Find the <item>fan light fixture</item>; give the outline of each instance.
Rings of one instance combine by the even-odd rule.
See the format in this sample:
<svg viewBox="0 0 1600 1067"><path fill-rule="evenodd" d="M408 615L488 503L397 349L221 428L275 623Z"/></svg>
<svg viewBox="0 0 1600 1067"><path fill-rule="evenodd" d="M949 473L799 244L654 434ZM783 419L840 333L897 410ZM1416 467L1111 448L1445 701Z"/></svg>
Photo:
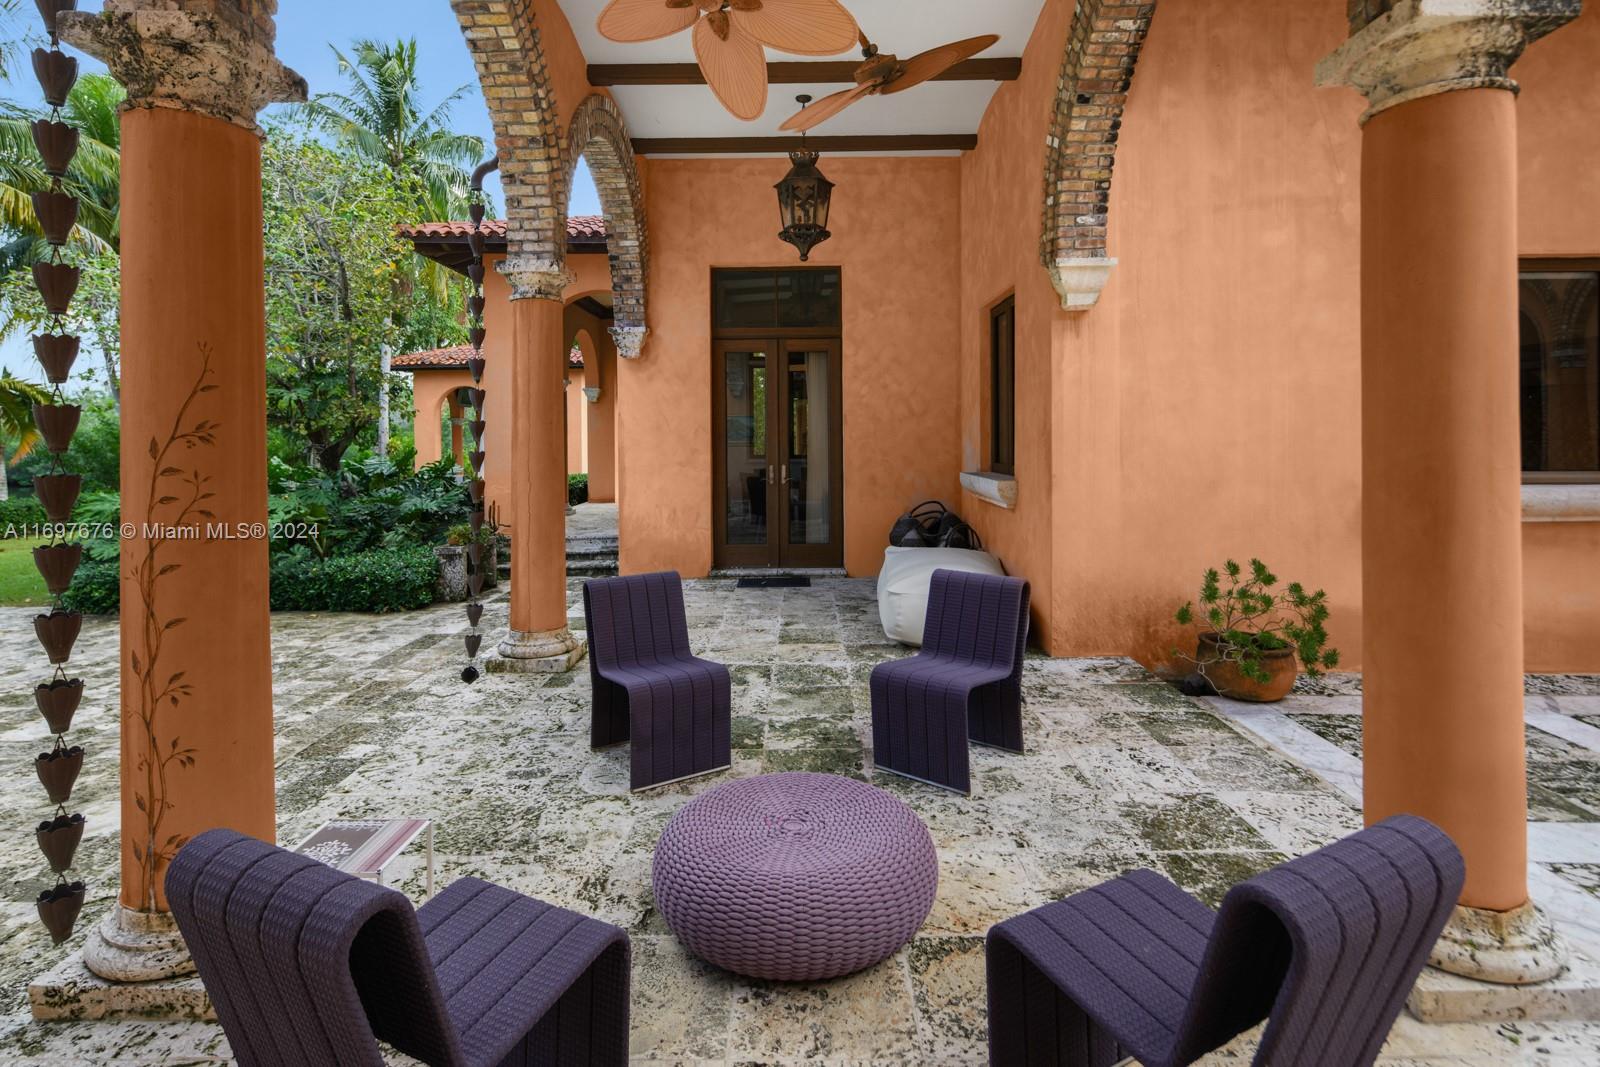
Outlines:
<svg viewBox="0 0 1600 1067"><path fill-rule="evenodd" d="M791 169L775 187L778 195L780 217L783 227L778 237L799 249L801 262L807 262L811 249L832 236L827 227L834 185L815 167L820 155L805 147L805 135L802 131L800 149L790 153ZM805 93L796 97L803 110L812 98Z"/></svg>

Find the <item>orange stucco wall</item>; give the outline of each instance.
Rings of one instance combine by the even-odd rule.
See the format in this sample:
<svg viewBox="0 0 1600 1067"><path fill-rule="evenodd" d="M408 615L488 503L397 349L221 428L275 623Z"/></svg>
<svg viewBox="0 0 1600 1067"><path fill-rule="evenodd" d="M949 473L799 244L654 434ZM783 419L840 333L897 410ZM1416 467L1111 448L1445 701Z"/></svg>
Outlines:
<svg viewBox="0 0 1600 1067"><path fill-rule="evenodd" d="M452 393L460 388L473 386L470 373L464 370L416 371L413 376L413 429L416 452L415 465L418 469L435 462L451 451L451 443L444 435L445 404ZM463 410L463 417L471 419L470 407ZM464 433L464 438L470 438L470 433Z"/></svg>
<svg viewBox="0 0 1600 1067"><path fill-rule="evenodd" d="M566 373L565 406L566 449L567 469L568 474L587 473L587 425L584 396L582 391L585 384L585 369L569 366Z"/></svg>
<svg viewBox="0 0 1600 1067"><path fill-rule="evenodd" d="M1022 78L999 87L980 127L979 148L962 159L961 396L962 470L988 470L990 459L990 308L1009 294L1014 294L1016 313L1016 476L1018 496L1014 510L1004 509L963 492L958 508L1011 573L1030 580L1034 638L1049 651L1059 644L1053 600L1052 441L1058 390L1052 353L1052 324L1060 312L1057 296L1039 261L1040 206L1046 142L1063 44L1071 14L1070 4L1048 3L1024 52Z"/></svg>
<svg viewBox="0 0 1600 1067"><path fill-rule="evenodd" d="M614 428L616 389L616 349L608 328L610 323L569 302L564 321L568 344L577 341L584 354L585 367L568 369L568 465L571 472L584 472L588 477L589 501L612 502L616 500L616 440ZM599 388L599 399L591 402L584 392L585 388Z"/></svg>
<svg viewBox="0 0 1600 1067"><path fill-rule="evenodd" d="M845 566L852 575L876 574L890 524L908 506L926 498L955 499L959 464L958 383L960 160L953 158L834 158L824 158L821 168L836 185L829 228L835 236L812 251L811 264L841 266L843 283L843 394ZM647 199L652 256L648 294L651 334L642 360L618 362L622 568L628 573L667 567L702 576L712 567L711 272L715 267L798 266L795 250L779 241L774 185L790 166L785 159L650 160Z"/></svg>

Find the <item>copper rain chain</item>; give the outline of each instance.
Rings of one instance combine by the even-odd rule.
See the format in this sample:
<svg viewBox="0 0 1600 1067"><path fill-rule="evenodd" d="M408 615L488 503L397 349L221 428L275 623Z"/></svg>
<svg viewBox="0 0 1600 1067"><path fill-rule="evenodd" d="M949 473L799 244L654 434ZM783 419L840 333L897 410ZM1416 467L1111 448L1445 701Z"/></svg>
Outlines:
<svg viewBox="0 0 1600 1067"><path fill-rule="evenodd" d="M61 110L77 77L77 61L60 51L55 16L76 8L76 0L35 0L50 38L50 49L34 49L31 61L51 111L50 117L32 123L32 134L51 187L31 195L34 209L50 252L32 267L34 282L53 321L49 330L31 339L52 390L51 401L33 406L34 422L51 456L50 473L35 478L35 491L49 521L49 543L33 549L33 558L53 600L49 612L34 617L35 632L55 672L49 681L34 688L36 704L54 738L53 747L35 759L36 772L56 812L37 826L36 839L57 882L36 897L39 915L56 945L69 938L85 899L85 883L67 878L86 825L83 815L66 810L85 755L82 747L68 744L66 736L83 693L83 680L68 677L66 665L82 624L82 614L65 609L62 599L82 558L83 545L64 536L81 488L81 475L66 473L62 461L81 417L81 407L64 402L62 390L79 349L80 337L65 333L63 319L79 284L79 269L66 262L63 252L78 216L78 200L63 189L63 180L80 141L78 130L62 121Z"/></svg>
<svg viewBox="0 0 1600 1067"><path fill-rule="evenodd" d="M484 323L485 298L483 292L485 238L482 225L486 212L483 183L488 174L498 169L498 157L493 157L476 169L472 176L469 212L473 228L469 238L471 257L468 273L471 289L467 304L472 352L467 364L474 384L468 392L475 415L471 422L474 450L470 455L472 478L469 488L472 503L470 540L466 550L468 567L468 600L466 608L470 631L464 639L469 662L460 675L469 685L480 676L476 661L482 642L482 635L478 629L483 611L480 594L484 586L484 565L492 565L493 553L484 550L482 532L485 521L484 438L486 423L486 395L482 380L485 364L482 348L486 334Z"/></svg>

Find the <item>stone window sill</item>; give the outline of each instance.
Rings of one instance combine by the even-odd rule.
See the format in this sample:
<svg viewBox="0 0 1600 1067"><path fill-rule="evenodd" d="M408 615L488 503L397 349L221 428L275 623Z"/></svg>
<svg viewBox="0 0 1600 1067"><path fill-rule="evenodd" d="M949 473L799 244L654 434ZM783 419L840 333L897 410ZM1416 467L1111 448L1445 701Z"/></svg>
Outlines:
<svg viewBox="0 0 1600 1067"><path fill-rule="evenodd" d="M1017 482L1014 476L992 472L962 472L959 480L964 491L996 506L1009 510L1015 508L1018 491Z"/></svg>
<svg viewBox="0 0 1600 1067"><path fill-rule="evenodd" d="M1600 522L1600 483L1568 483L1564 484L1525 484L1521 486L1522 518L1524 523L1547 522Z"/></svg>

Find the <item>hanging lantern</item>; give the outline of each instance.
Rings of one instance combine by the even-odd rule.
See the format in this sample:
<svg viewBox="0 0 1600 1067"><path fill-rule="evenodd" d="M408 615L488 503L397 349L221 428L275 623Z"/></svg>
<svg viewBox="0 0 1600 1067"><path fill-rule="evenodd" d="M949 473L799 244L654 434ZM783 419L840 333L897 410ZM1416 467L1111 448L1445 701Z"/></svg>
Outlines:
<svg viewBox="0 0 1600 1067"><path fill-rule="evenodd" d="M815 167L820 155L805 148L805 136L802 132L800 150L790 153L792 168L776 186L782 227L779 238L798 247L802 263L808 260L811 249L831 236L827 228L833 184ZM803 108L811 101L811 96L802 94L796 98Z"/></svg>

